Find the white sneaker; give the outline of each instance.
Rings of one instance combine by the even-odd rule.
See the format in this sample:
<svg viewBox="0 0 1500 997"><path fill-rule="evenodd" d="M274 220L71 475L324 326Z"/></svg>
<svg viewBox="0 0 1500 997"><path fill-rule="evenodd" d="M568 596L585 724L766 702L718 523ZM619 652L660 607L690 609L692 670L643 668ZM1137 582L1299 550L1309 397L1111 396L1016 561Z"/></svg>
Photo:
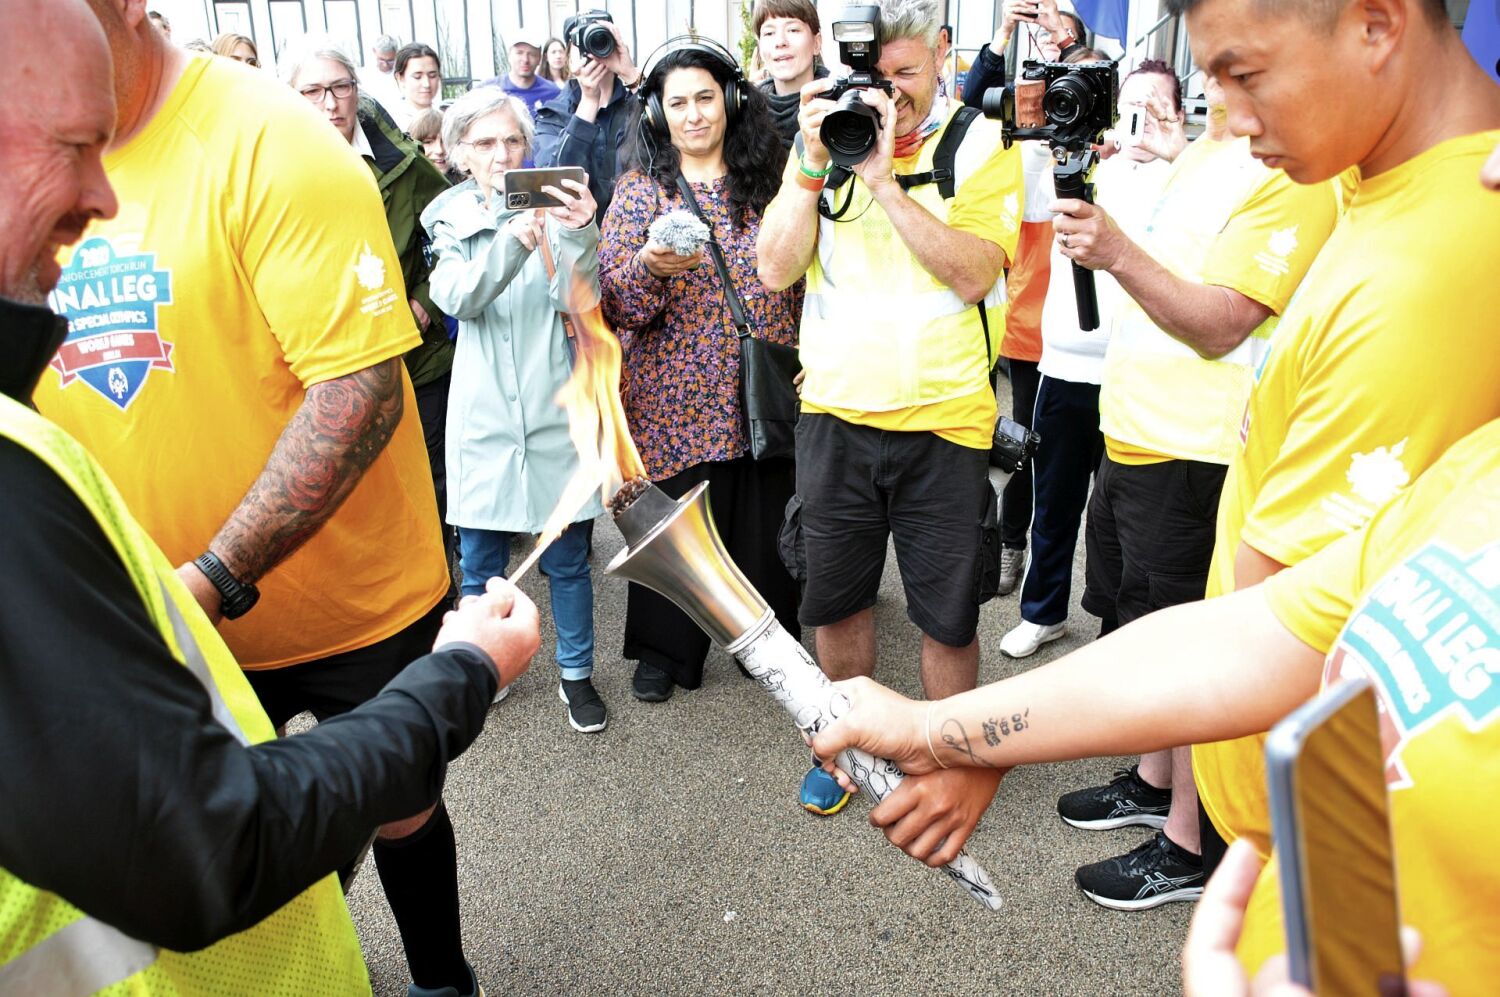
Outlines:
<svg viewBox="0 0 1500 997"><path fill-rule="evenodd" d="M499 704L507 698L511 690L511 686L508 684L499 688L492 701L492 705Z"/></svg>
<svg viewBox="0 0 1500 997"><path fill-rule="evenodd" d="M1065 632L1065 624L1041 625L1023 621L1001 639L1000 648L1001 652L1010 658L1021 658L1034 654L1042 644L1061 638Z"/></svg>

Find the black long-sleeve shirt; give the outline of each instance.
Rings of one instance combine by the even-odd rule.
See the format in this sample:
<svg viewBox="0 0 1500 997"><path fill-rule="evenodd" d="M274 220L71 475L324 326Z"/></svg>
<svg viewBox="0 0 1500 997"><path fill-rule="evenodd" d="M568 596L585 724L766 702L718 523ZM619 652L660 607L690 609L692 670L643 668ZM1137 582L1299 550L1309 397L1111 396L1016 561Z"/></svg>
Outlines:
<svg viewBox="0 0 1500 997"><path fill-rule="evenodd" d="M1005 85L1005 65L1003 53L995 54L987 43L981 49L972 63L965 78L963 104L982 110L982 102L985 91L991 88Z"/></svg>
<svg viewBox="0 0 1500 997"><path fill-rule="evenodd" d="M190 672L172 658L117 555L79 498L40 460L9 440L0 440L0 802L0 865L34 886L52 890L89 914L139 939L176 950L194 950L253 925L351 858L380 824L419 814L439 796L447 764L477 737L498 681L484 651L466 644L451 644L409 666L374 699L305 733L246 748L212 717L208 694Z"/></svg>

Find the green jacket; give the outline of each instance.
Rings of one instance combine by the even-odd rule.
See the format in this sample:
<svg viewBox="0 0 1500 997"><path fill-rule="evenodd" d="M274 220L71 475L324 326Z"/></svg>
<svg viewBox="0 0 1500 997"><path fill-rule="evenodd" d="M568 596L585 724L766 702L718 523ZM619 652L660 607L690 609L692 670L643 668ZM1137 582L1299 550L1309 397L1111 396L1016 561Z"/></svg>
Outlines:
<svg viewBox="0 0 1500 997"><path fill-rule="evenodd" d="M431 318L420 345L408 352L404 357L414 388L434 381L451 372L455 345L448 335L443 313L432 302L428 286L431 267L427 236L418 219L429 203L450 186L440 172L425 158L418 144L404 134L385 110L370 97L360 97L358 120L374 154L373 161L368 160L380 189L393 242L400 259L408 296L418 302Z"/></svg>

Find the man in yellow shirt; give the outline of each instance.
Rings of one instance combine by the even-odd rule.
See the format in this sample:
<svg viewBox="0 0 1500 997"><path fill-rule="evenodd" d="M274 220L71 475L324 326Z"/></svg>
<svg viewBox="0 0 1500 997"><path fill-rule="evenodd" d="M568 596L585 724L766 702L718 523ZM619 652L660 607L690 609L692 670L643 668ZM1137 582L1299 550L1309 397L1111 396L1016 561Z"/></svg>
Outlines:
<svg viewBox="0 0 1500 997"><path fill-rule="evenodd" d="M1302 187L1253 159L1248 139L1234 139L1226 124L1222 92L1209 80L1209 129L1177 157L1140 245L1124 235L1102 208L1069 199L1055 203L1057 239L1063 254L1090 268L1108 271L1131 298L1114 312L1102 377L1099 420L1106 448L1090 501L1086 526L1087 584L1082 606L1103 620L1103 633L1157 609L1202 598L1212 552L1219 496L1251 385L1251 372L1287 304L1333 227L1340 207L1340 190L1331 183ZM1059 816L1075 827L1100 830L1140 824L1161 829L1125 855L1079 867L1075 880L1088 898L1115 909L1143 909L1200 896L1204 880L1199 821L1189 746L1149 754L1105 785L1068 792L1058 801ZM1002 650L1017 657L1062 634L1059 625L1024 625L1002 643Z"/></svg>
<svg viewBox="0 0 1500 997"><path fill-rule="evenodd" d="M799 351L805 372L796 454L807 572L800 621L817 628L816 645L822 668L833 678L872 674L876 664L874 610L888 542L893 537L911 619L922 632L921 675L926 693L935 697L972 688L976 681L979 566L986 514L993 523L996 500L986 472L997 408L988 378L1004 322L1002 270L1016 250L1023 194L1019 148L1003 149L997 123L974 118L953 155L951 199L934 176L934 157L961 109L937 96L937 4L931 0L885 0L881 7L876 69L895 88L895 100L872 88L859 92L881 121L875 148L838 190L822 189L832 164L818 132L834 103L820 96L831 81L817 80L803 89L799 152L790 159L780 192L766 210L758 242L760 277L775 290L808 277ZM911 783L884 803L882 812L907 814L907 829L929 845L966 838L997 785L992 775L944 775ZM815 767L804 782L803 805L824 813L841 807L844 795Z"/></svg>
<svg viewBox="0 0 1500 997"><path fill-rule="evenodd" d="M1186 6L1196 57L1225 86L1231 128L1249 137L1255 154L1301 183L1316 183L1357 163L1361 179L1346 213L1290 306L1258 370L1222 499L1208 593L1214 597L1253 584L1356 530L1455 441L1500 412L1500 350L1495 347L1495 319L1500 303L1500 199L1482 192L1473 177L1500 136L1500 91L1474 63L1438 0L1382 0L1370 5L1304 0L1280 16L1253 20L1241 0L1204 0ZM1265 855L1270 841L1261 737L1194 747L1194 771L1205 813L1224 840L1248 836ZM1408 102L1426 92L1443 98L1417 115Z"/></svg>
<svg viewBox="0 0 1500 997"><path fill-rule="evenodd" d="M927 708L869 682L846 683L853 709L813 740L821 758L854 745L890 758L908 772L925 772L943 764L998 767L1132 751L1153 745L1206 741L1268 728L1329 682L1351 673L1370 678L1380 696L1401 917L1422 934L1422 956L1407 969L1410 976L1442 983L1453 994L1489 994L1500 975L1500 950L1492 942L1500 917L1492 900L1500 889L1500 871L1493 859L1500 837L1495 800L1500 781L1500 534L1500 419L1460 440L1362 531L1342 538L1293 568L1243 591L1158 612L1047 666ZM1248 905L1238 954L1250 975L1285 947L1274 863L1263 872Z"/></svg>
<svg viewBox="0 0 1500 997"><path fill-rule="evenodd" d="M321 721L370 699L410 661L432 647L449 583L419 420L400 356L419 342L374 180L359 158L296 93L227 60L192 56L167 44L148 22L139 0L90 0L112 45L120 122L104 164L121 201L118 217L96 226L66 262L51 304L69 320L69 333L34 396L39 408L97 455L140 521L178 568L178 575L224 635L275 726L308 709ZM441 804L382 828L373 850L404 944L417 992L469 994L475 986L461 947L453 828Z"/></svg>

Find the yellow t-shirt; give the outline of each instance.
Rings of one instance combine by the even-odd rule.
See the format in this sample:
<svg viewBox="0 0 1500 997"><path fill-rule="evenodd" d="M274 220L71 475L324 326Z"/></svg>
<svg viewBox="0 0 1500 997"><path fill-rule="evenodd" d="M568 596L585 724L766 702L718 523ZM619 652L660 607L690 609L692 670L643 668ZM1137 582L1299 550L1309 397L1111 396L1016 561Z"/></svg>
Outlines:
<svg viewBox="0 0 1500 997"><path fill-rule="evenodd" d="M1500 850L1500 570L1500 423L1497 419L1457 443L1359 533L1343 537L1299 565L1270 578L1263 588L1272 613L1299 639L1328 655L1324 684L1351 673L1369 677L1379 692L1401 919L1421 931L1424 953L1409 975L1444 983L1454 995L1492 993L1500 976L1500 868L1494 857ZM1285 947L1278 883L1272 863L1252 894L1239 951L1250 973Z"/></svg>
<svg viewBox="0 0 1500 997"><path fill-rule="evenodd" d="M224 59L195 57L161 109L141 133L106 158L106 169L120 200L119 217L93 226L67 262L52 306L71 321L68 337L34 395L40 410L83 443L104 466L140 522L175 564L202 553L261 472L279 436L303 401L306 388L399 356L419 342L374 178L358 154L293 90ZM448 589L437 510L415 399L403 369L404 414L389 444L322 530L259 582L262 600L248 615L221 625L223 637L245 669L285 666L368 645L401 630L431 609Z"/></svg>
<svg viewBox="0 0 1500 997"><path fill-rule="evenodd" d="M1135 300L1125 297L1112 320L1101 394L1101 425L1109 458L1122 464L1147 464L1169 459L1187 459L1226 464L1233 458L1236 430L1250 391L1252 369L1293 294L1337 222L1342 197L1336 181L1305 186L1294 183L1283 171L1269 169L1251 156L1248 137L1221 142L1200 137L1179 154L1146 230L1142 249L1175 276L1193 283L1227 287L1269 308L1272 314L1239 347L1216 359L1205 359L1191 347L1160 330Z"/></svg>
<svg viewBox="0 0 1500 997"><path fill-rule="evenodd" d="M1355 532L1453 443L1500 413L1500 351L1496 333L1500 304L1500 198L1477 183L1480 167L1500 137L1500 130L1448 140L1390 171L1362 181L1353 202L1287 309L1259 371L1241 428L1242 448L1223 486L1208 597L1233 591L1235 554L1242 542L1285 566L1296 564L1344 534ZM1265 855L1270 845L1261 736L1194 747L1194 769L1201 800L1218 831L1228 839L1247 835Z"/></svg>
<svg viewBox="0 0 1500 997"><path fill-rule="evenodd" d="M1014 260L1021 227L1024 184L1019 144L1007 149L998 143L986 148L987 122L974 121L954 161L959 182L952 199L934 204L946 210L946 225L1000 246L1008 264ZM874 411L818 403L804 393L801 411L831 414L847 422L890 431L931 432L950 442L982 451L991 448L997 409L993 391L985 380L971 392L935 403ZM1003 299L987 298L986 315L989 331L988 368L993 366L1005 333L1005 305ZM893 161L897 175L924 172L923 153L932 154L942 132L933 135L915 155ZM857 177L848 181L855 186L849 217L880 210ZM973 344L962 344L977 357L985 352L983 331L976 331ZM908 255L904 265L921 267L892 232L896 244ZM973 159L976 165L967 168L964 159ZM843 190L834 195L842 205Z"/></svg>

